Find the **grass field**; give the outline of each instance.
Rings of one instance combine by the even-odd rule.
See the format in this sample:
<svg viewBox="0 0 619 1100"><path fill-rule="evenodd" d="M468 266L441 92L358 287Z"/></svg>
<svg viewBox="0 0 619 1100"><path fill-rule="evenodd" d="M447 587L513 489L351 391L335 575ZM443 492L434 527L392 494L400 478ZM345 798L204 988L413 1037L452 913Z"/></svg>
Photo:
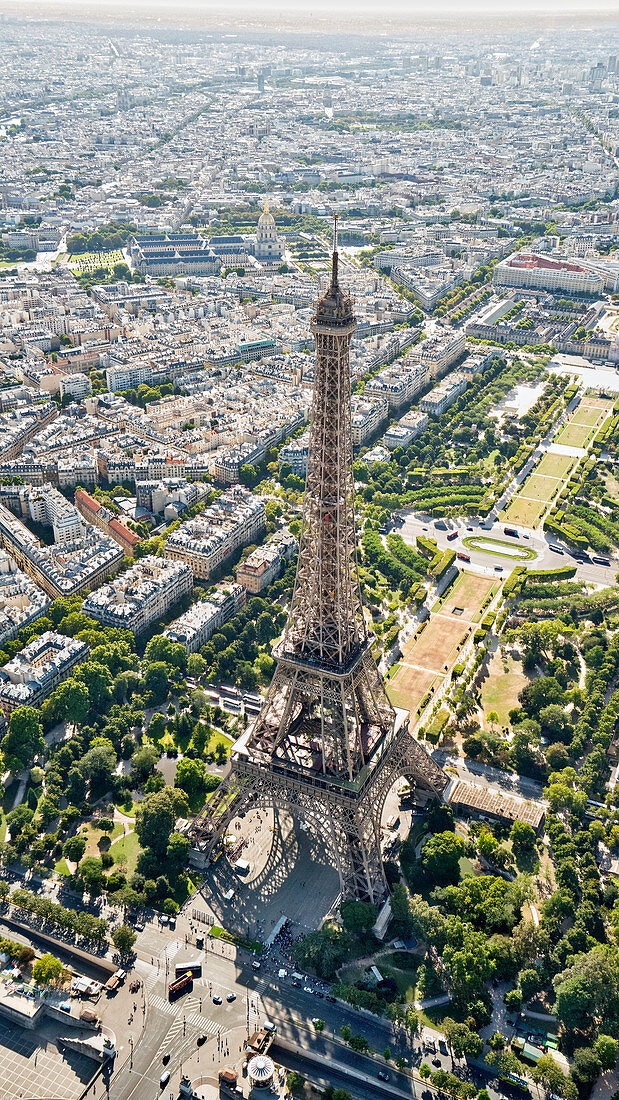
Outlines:
<svg viewBox="0 0 619 1100"><path fill-rule="evenodd" d="M570 423L566 425L556 439L556 443L565 446L584 449L588 446L596 434L597 428L581 424Z"/></svg>
<svg viewBox="0 0 619 1100"><path fill-rule="evenodd" d="M120 865L125 873L132 874L136 868L138 856L141 849L138 838L135 832L130 832L111 845L110 854L113 856L115 865Z"/></svg>
<svg viewBox="0 0 619 1100"><path fill-rule="evenodd" d="M434 672L412 667L406 664L401 664L396 674L387 684L387 693L392 703L398 707L415 712L421 700L437 678Z"/></svg>
<svg viewBox="0 0 619 1100"><path fill-rule="evenodd" d="M548 502L552 500L556 494L562 483L561 479L541 475L533 472L526 481L521 490L519 495L526 499L544 502Z"/></svg>
<svg viewBox="0 0 619 1100"><path fill-rule="evenodd" d="M510 657L502 658L497 652L492 658L489 665L489 675L482 687L482 703L485 714L494 711L498 714L501 725L507 725L509 711L518 706L518 693L529 681L522 668L522 664Z"/></svg>
<svg viewBox="0 0 619 1100"><path fill-rule="evenodd" d="M80 274L92 272L99 267L111 268L117 263L126 262L123 254L121 250L113 250L113 251L78 254L70 258L68 262L71 271L75 274Z"/></svg>
<svg viewBox="0 0 619 1100"><path fill-rule="evenodd" d="M463 571L449 592L446 600L441 609L441 615L451 615L455 608L463 608L460 620L464 619L474 623L479 617L480 609L491 591L495 593L498 587L497 583L488 578Z"/></svg>
<svg viewBox="0 0 619 1100"><path fill-rule="evenodd" d="M548 508L548 503L544 502L532 501L517 495L513 498L508 507L506 512L501 513L501 519L505 520L511 523L533 528L537 526L544 514Z"/></svg>
<svg viewBox="0 0 619 1100"><path fill-rule="evenodd" d="M560 479L564 479L575 462L574 457L547 452L531 476L542 476ZM523 483L526 487L527 482Z"/></svg>

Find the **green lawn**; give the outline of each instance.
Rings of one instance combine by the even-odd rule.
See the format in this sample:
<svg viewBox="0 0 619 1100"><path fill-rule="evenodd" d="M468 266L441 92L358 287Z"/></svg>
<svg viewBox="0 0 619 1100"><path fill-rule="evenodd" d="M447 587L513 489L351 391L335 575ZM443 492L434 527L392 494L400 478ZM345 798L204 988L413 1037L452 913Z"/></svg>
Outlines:
<svg viewBox="0 0 619 1100"><path fill-rule="evenodd" d="M534 472L535 475L564 479L568 473L575 461L573 457L547 452L539 463Z"/></svg>
<svg viewBox="0 0 619 1100"><path fill-rule="evenodd" d="M116 865L122 863L124 872L130 875L135 871L139 854L141 850L138 838L135 831L124 836L111 846L110 853L113 857Z"/></svg>
<svg viewBox="0 0 619 1100"><path fill-rule="evenodd" d="M62 858L55 864L55 871L59 874L63 876L69 876L70 872L68 866L64 857L60 857Z"/></svg>
<svg viewBox="0 0 619 1100"><path fill-rule="evenodd" d="M522 664L510 657L503 658L497 653L492 659L489 668L489 675L482 688L482 702L485 714L494 711L498 714L500 724L505 726L508 722L508 711L518 706L518 694L529 681L522 668Z"/></svg>

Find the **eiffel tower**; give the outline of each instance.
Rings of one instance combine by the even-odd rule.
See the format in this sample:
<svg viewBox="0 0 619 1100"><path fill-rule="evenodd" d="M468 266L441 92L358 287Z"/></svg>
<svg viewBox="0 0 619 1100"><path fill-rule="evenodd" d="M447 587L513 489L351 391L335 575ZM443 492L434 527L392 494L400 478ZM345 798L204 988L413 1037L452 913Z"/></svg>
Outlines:
<svg viewBox="0 0 619 1100"><path fill-rule="evenodd" d="M364 619L358 573L352 459L349 347L356 324L351 297L341 289L338 277L337 226L335 222L331 280L326 293L318 300L310 326L316 342L316 366L311 415L309 450L297 573L288 621L280 642L275 646L276 670L258 718L234 745L223 782L189 829L192 864L204 868L218 847L231 821L249 810L267 807L290 812L319 834L332 865L337 868L343 897L380 903L387 891L380 846L381 818L387 794L398 777L408 776L412 784L440 793L447 781L443 772L409 731L409 713L392 707L371 650L373 638Z"/></svg>

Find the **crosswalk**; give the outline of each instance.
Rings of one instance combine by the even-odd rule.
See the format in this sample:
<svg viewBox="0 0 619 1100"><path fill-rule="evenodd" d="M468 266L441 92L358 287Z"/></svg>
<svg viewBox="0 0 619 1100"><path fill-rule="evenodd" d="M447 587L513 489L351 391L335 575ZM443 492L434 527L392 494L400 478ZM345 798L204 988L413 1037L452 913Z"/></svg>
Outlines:
<svg viewBox="0 0 619 1100"><path fill-rule="evenodd" d="M194 998L190 999L181 1006L177 1004L171 1004L159 995L154 995L149 998L149 1003L152 1007L169 1016L174 1016L175 1018L167 1034L168 1040L173 1039L183 1028L189 1026L211 1035L214 1035L223 1028L213 1021L202 1016L196 1011L199 1007L199 1000Z"/></svg>
<svg viewBox="0 0 619 1100"><path fill-rule="evenodd" d="M166 958L169 960L173 958L179 951L182 945L180 939L175 939L169 943L166 947L165 952Z"/></svg>
<svg viewBox="0 0 619 1100"><path fill-rule="evenodd" d="M158 980L159 974L156 967L144 960L138 959L135 964L135 969L140 976L147 990L151 990Z"/></svg>

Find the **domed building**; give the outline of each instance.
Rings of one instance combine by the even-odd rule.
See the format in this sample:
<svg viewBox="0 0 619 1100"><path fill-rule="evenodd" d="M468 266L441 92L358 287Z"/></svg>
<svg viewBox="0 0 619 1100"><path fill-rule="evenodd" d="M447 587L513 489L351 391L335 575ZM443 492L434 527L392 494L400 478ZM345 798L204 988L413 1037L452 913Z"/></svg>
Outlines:
<svg viewBox="0 0 619 1100"><path fill-rule="evenodd" d="M269 209L268 203L265 203L265 207L258 221L255 250L255 258L264 263L277 263L281 261L284 253L284 246L277 234L276 223Z"/></svg>

